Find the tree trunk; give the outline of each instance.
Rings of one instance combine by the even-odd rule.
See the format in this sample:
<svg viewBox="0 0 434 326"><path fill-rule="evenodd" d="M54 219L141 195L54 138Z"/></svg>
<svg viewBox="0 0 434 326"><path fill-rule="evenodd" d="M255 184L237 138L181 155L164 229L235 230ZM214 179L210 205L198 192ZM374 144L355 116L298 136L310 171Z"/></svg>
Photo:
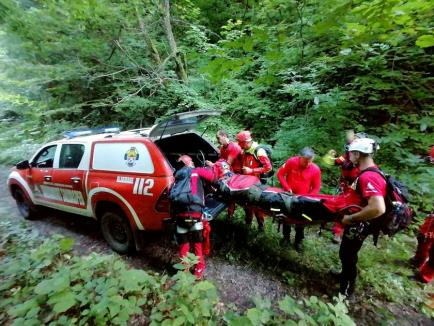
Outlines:
<svg viewBox="0 0 434 326"><path fill-rule="evenodd" d="M174 58L176 65L176 73L179 79L183 81L187 81L187 75L182 58L179 52L178 52L174 36L172 30L170 14L170 0L163 0L163 13L164 11L163 19L164 27L168 40L171 51L170 56Z"/></svg>
<svg viewBox="0 0 434 326"><path fill-rule="evenodd" d="M301 43L301 56L299 64L300 66L303 64L304 58L305 43L304 38L303 31L304 25L303 16L304 12L305 2L304 0L297 0L296 7L296 8L300 23L299 31L299 35Z"/></svg>
<svg viewBox="0 0 434 326"><path fill-rule="evenodd" d="M137 6L135 6L136 15L139 23L139 26L144 38L147 45L150 50L153 59L157 65L161 65L161 59L158 51L146 28Z"/></svg>

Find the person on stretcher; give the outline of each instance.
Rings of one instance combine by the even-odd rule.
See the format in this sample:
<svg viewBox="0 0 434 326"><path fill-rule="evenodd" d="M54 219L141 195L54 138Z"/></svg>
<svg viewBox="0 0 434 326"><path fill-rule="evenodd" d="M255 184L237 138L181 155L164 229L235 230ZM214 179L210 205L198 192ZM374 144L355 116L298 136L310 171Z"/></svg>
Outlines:
<svg viewBox="0 0 434 326"><path fill-rule="evenodd" d="M242 175L231 172L228 163L224 160L220 160L215 163L214 170L217 175L218 180L215 185L219 194L223 200L231 200L242 206L252 206L260 208L269 215L277 215L289 219L285 222L293 224L308 224L314 222L334 221L338 217L340 212L350 209L358 210L360 205L358 197L354 190L350 189L346 193L339 195L295 195L280 188L263 185L257 177L249 175Z"/></svg>

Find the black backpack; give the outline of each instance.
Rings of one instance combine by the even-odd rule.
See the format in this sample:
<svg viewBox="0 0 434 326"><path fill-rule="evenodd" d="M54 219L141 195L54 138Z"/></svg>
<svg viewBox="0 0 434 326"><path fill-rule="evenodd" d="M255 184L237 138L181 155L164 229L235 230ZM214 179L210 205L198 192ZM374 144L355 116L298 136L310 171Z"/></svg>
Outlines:
<svg viewBox="0 0 434 326"><path fill-rule="evenodd" d="M168 197L171 203L171 209L178 213L183 212L191 212L202 211L204 205L203 186L200 178L198 178L198 195L192 195L191 182L191 175L193 168L189 167L184 167L176 172L175 177L175 181L170 190Z"/></svg>
<svg viewBox="0 0 434 326"><path fill-rule="evenodd" d="M257 154L260 149L264 149L267 155L267 156L270 160L272 166L273 166L272 155L272 150L270 146L261 144L255 148L254 155L254 156L258 161L258 156ZM260 177L261 182L264 184L266 183L267 179L271 178L274 174L274 168L272 168L269 172L261 174Z"/></svg>
<svg viewBox="0 0 434 326"><path fill-rule="evenodd" d="M394 177L385 173L377 168L367 168L359 174L358 178L364 173L370 171L380 174L386 180L386 195L385 199L386 205L386 213L377 219L379 230L384 234L391 236L395 235L398 232L407 228L410 224L414 215L413 209L409 206L410 196L408 189L405 185ZM358 185L356 189L359 189Z"/></svg>

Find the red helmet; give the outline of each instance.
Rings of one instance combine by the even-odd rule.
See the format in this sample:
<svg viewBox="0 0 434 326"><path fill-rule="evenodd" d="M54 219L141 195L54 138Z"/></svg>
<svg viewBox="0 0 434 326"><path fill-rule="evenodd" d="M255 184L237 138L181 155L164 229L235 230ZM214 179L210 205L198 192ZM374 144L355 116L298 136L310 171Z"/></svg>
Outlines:
<svg viewBox="0 0 434 326"><path fill-rule="evenodd" d="M181 162L185 164L185 166L194 166L194 165L193 161L191 157L187 155L182 155L178 158L177 162Z"/></svg>
<svg viewBox="0 0 434 326"><path fill-rule="evenodd" d="M230 166L227 161L223 160L224 159L219 159L219 160L215 162L213 166L213 170L218 179L222 178L224 176L229 172L231 171Z"/></svg>
<svg viewBox="0 0 434 326"><path fill-rule="evenodd" d="M247 142L252 141L251 135L250 131L242 131L237 134L236 138L238 142Z"/></svg>

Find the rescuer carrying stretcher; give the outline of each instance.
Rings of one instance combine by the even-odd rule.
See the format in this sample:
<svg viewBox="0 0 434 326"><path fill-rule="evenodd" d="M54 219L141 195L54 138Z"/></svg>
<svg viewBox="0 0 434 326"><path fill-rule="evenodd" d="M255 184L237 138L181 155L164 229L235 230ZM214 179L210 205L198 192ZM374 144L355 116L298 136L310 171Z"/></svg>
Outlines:
<svg viewBox="0 0 434 326"><path fill-rule="evenodd" d="M243 206L254 207L261 210L269 215L275 215L286 219L290 219L290 224L308 224L318 221L333 221L336 217L336 213L347 207L351 206L354 208L354 201L351 194L338 196L328 195L315 195L307 196L295 195L280 188L263 185L256 176L242 175L231 172L228 164L223 160L219 160L214 165L214 170L217 174L218 181L214 184L223 200L232 200Z"/></svg>

